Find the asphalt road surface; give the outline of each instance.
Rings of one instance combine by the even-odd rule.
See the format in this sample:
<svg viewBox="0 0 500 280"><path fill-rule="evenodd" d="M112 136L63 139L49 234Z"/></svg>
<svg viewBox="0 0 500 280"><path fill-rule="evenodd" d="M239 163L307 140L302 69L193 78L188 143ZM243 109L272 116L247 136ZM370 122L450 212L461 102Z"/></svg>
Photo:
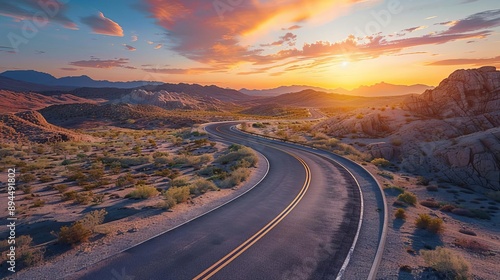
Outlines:
<svg viewBox="0 0 500 280"><path fill-rule="evenodd" d="M206 129L216 140L246 145L262 153L270 161L269 173L263 181L248 193L226 205L186 224L103 261L73 276L78 279L177 279L335 279L352 244L359 220L360 206L359 190L353 178L333 161L279 142L247 135L229 128L235 123L210 124Z"/></svg>

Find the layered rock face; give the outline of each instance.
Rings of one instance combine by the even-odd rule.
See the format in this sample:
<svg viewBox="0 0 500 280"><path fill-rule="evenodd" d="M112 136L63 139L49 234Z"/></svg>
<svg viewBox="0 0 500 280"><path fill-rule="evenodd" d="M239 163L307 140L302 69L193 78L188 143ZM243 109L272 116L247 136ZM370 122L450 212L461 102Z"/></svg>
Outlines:
<svg viewBox="0 0 500 280"><path fill-rule="evenodd" d="M500 71L496 71L496 67L487 66L478 69L462 70L458 70L451 74L447 79L443 80L437 88L425 91L422 95L410 97L403 105L409 110L426 116L438 118L471 117L497 111L500 106ZM496 126L500 125L500 120L493 120Z"/></svg>
<svg viewBox="0 0 500 280"><path fill-rule="evenodd" d="M431 172L437 174L445 179L470 188L482 187L496 190L500 190L500 71L496 71L496 67L483 67L478 69L455 71L435 89L425 91L422 95L409 98L405 103L405 107L410 111L432 118L413 125L412 129L406 128L400 129L398 133L409 142L402 151L403 167L409 170ZM424 143L413 139L426 138ZM419 135L412 135L417 131Z"/></svg>

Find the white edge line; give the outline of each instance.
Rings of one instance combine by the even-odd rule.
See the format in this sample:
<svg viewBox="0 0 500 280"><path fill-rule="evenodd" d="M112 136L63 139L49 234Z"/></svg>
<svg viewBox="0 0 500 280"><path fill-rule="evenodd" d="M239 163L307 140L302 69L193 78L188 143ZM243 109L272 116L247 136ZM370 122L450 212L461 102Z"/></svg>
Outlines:
<svg viewBox="0 0 500 280"><path fill-rule="evenodd" d="M197 219L210 213L228 204L244 195L255 188L258 185L266 178L269 172L270 168L270 164L268 159L261 153L255 150L253 150L262 156L266 160L267 167L266 171L262 178L250 188L244 192L235 197L228 201L212 209L193 218L178 225L174 227L159 233L149 238L131 246L124 249L105 258L101 261L112 258L113 257L124 252L140 245L159 236L174 230ZM82 268L76 272L81 271L86 268ZM75 273L65 275L68 276Z"/></svg>

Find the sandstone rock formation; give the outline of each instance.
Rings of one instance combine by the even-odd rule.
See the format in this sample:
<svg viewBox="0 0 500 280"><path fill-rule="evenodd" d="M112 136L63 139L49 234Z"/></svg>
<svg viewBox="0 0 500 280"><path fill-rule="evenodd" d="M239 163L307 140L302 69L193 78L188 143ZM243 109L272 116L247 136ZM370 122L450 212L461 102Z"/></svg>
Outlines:
<svg viewBox="0 0 500 280"><path fill-rule="evenodd" d="M496 68L487 66L478 69L458 70L451 74L448 78L443 80L435 89L425 91L421 96L413 96L405 101L404 106L409 110L428 116L438 118L467 117L475 116L498 110L500 107L500 71L496 71Z"/></svg>

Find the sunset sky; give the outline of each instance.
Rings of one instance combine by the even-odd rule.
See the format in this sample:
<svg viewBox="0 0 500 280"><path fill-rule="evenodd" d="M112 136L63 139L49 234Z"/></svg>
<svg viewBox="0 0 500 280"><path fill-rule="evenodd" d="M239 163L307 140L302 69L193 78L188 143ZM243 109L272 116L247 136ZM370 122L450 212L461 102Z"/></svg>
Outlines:
<svg viewBox="0 0 500 280"><path fill-rule="evenodd" d="M349 89L382 81L397 84L412 84L419 83L435 85L457 68L473 68L485 65L500 66L500 2L496 0L332 0L328 1L314 0L109 0L41 0L0 0L0 72L16 69L32 69L49 73L57 77L87 75L95 79L105 79L114 81L147 80L209 84L235 88L269 88L284 85L300 84L330 88L343 87Z"/></svg>

